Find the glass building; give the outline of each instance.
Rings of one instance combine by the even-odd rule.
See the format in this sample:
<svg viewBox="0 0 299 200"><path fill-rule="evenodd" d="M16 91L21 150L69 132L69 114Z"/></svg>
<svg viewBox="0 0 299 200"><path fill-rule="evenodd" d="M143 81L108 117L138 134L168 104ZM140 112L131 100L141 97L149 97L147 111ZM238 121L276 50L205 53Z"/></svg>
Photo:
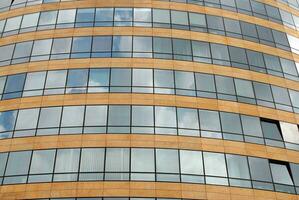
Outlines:
<svg viewBox="0 0 299 200"><path fill-rule="evenodd" d="M0 0L0 199L53 200L217 200L299 200L299 0L113 0L109 1L93 0Z"/></svg>

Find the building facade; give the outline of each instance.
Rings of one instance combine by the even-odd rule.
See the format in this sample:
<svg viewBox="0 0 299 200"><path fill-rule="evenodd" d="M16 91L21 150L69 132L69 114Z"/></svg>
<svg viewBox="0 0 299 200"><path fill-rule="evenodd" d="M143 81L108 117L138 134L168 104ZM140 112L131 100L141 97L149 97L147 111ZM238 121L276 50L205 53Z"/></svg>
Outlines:
<svg viewBox="0 0 299 200"><path fill-rule="evenodd" d="M69 200L238 200L299 200L299 0L293 0L55 0L1 0L0 8L0 199Z"/></svg>

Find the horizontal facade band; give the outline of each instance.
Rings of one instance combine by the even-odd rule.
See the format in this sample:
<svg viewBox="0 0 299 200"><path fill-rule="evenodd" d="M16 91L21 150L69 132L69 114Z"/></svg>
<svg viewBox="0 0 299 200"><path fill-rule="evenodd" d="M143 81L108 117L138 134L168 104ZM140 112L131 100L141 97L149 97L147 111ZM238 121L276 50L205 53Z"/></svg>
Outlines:
<svg viewBox="0 0 299 200"><path fill-rule="evenodd" d="M0 111L5 111L19 109L43 107L55 106L78 105L92 105L96 104L123 105L146 105L169 106L173 106L191 108L207 109L237 113L254 116L276 120L282 121L295 124L299 124L299 115L297 114L265 107L246 104L228 101L211 99L171 95L136 94L120 93L112 93L106 94L83 94L61 95L44 96L23 98L0 101Z"/></svg>

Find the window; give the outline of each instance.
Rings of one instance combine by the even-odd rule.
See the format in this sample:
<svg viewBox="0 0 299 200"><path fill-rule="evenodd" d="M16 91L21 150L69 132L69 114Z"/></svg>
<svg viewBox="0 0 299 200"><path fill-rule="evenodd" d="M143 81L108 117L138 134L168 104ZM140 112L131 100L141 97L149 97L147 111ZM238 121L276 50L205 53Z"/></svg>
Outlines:
<svg viewBox="0 0 299 200"><path fill-rule="evenodd" d="M154 133L153 127L154 125L154 120L153 107L151 106L132 106L132 133Z"/></svg>
<svg viewBox="0 0 299 200"><path fill-rule="evenodd" d="M226 178L221 178L223 177L227 177L227 172L226 167L224 154L216 153L203 152L204 162L205 171L206 179L206 183L209 184L228 185L228 182Z"/></svg>
<svg viewBox="0 0 299 200"><path fill-rule="evenodd" d="M272 91L270 85L262 83L254 82L253 83L254 91L257 99L257 103L260 105L262 105L270 107L274 107L273 100Z"/></svg>
<svg viewBox="0 0 299 200"><path fill-rule="evenodd" d="M45 60L49 59L49 56L51 48L52 43L52 39L47 39L43 40L35 40L34 43L33 47L32 54L31 60L33 61L38 60Z"/></svg>
<svg viewBox="0 0 299 200"><path fill-rule="evenodd" d="M63 127L75 127L73 128L61 128L60 130L61 134L68 134L68 133L72 134L77 133L81 133L82 131L83 122L84 114L84 106L69 106L63 108L63 112L62 116L61 125Z"/></svg>
<svg viewBox="0 0 299 200"><path fill-rule="evenodd" d="M155 69L154 72L154 79L155 93L159 93L174 94L174 75L173 71L167 70L161 70Z"/></svg>
<svg viewBox="0 0 299 200"><path fill-rule="evenodd" d="M218 96L219 99L232 100L236 100L235 94L236 96L234 82L233 78L221 76L217 76L217 74L215 77L216 85Z"/></svg>
<svg viewBox="0 0 299 200"><path fill-rule="evenodd" d="M15 129L17 130L28 129L35 129L37 125L37 122L39 113L39 109L37 108L35 109L29 109L19 110L18 114L17 121ZM23 131L24 135L25 133L30 134L27 136L31 136L35 135L35 130ZM16 132L19 133L19 136L22 136L22 132ZM16 133L15 136L16 137L17 137Z"/></svg>
<svg viewBox="0 0 299 200"><path fill-rule="evenodd" d="M193 57L194 61L209 63L211 63L211 59L210 48L209 43L205 42L192 41L192 48L194 59Z"/></svg>
<svg viewBox="0 0 299 200"><path fill-rule="evenodd" d="M156 27L164 27L169 28L170 26L170 11L168 10L157 9L153 9L153 26Z"/></svg>
<svg viewBox="0 0 299 200"><path fill-rule="evenodd" d="M264 143L262 138L263 138L262 130L261 126L260 119L257 117L242 115L241 114L241 118L243 130L245 137L245 141L259 143Z"/></svg>
<svg viewBox="0 0 299 200"><path fill-rule="evenodd" d="M153 88L153 70L151 69L134 69L133 72L133 81L132 79L133 89L132 87L133 92L140 92L149 93L153 93L152 86Z"/></svg>
<svg viewBox="0 0 299 200"><path fill-rule="evenodd" d="M80 149L58 149L57 152L54 172L58 174L54 174L54 181L73 181L77 180L77 174L79 165ZM60 174L58 173L62 173L63 174Z"/></svg>
<svg viewBox="0 0 299 200"><path fill-rule="evenodd" d="M178 150L158 149L156 149L156 165L157 181L179 181L179 175L178 177L179 171L179 165ZM171 164L171 165L169 164L170 162Z"/></svg>
<svg viewBox="0 0 299 200"><path fill-rule="evenodd" d="M4 179L4 184L23 183L25 183L27 178L25 175L28 173L29 169L30 160L31 156L31 151L22 151L20 152L11 152L9 155L8 161L7 163L5 175L8 176L17 176L15 177L8 177Z"/></svg>
<svg viewBox="0 0 299 200"><path fill-rule="evenodd" d="M89 80L88 87L89 85L88 92L108 92L109 81L110 73L110 69L90 69L89 72Z"/></svg>
<svg viewBox="0 0 299 200"><path fill-rule="evenodd" d="M41 13L34 13L32 14L28 14L23 16L22 24L21 25L21 29L27 29L27 31L33 31L37 28L34 27L36 27L38 23L39 15Z"/></svg>
<svg viewBox="0 0 299 200"><path fill-rule="evenodd" d="M281 130L284 141L287 142L299 144L299 137L298 126L295 124L293 124L285 122L280 121L279 123L280 123ZM288 146L288 144L285 145Z"/></svg>
<svg viewBox="0 0 299 200"><path fill-rule="evenodd" d="M202 154L200 151L194 151L184 150L180 150L180 156L181 176L182 182L189 182L200 183L204 183L204 181L203 177L199 177L197 176L203 175L203 171Z"/></svg>
<svg viewBox="0 0 299 200"><path fill-rule="evenodd" d="M204 97L216 98L216 90L215 85L214 76L209 74L205 74L195 73L196 88L197 90L197 96Z"/></svg>
<svg viewBox="0 0 299 200"><path fill-rule="evenodd" d="M272 121L265 119L261 119L261 124L263 132L263 133L266 139L267 138L277 140L282 140L281 133L279 125L277 121Z"/></svg>
<svg viewBox="0 0 299 200"><path fill-rule="evenodd" d="M14 51L12 64L15 64L24 62L28 62L31 53L33 41L29 41L27 42L17 43Z"/></svg>
<svg viewBox="0 0 299 200"><path fill-rule="evenodd" d="M227 36L235 37L238 38L242 38L241 33L242 35L241 30L240 22L239 21L227 18L224 18L224 22Z"/></svg>
<svg viewBox="0 0 299 200"><path fill-rule="evenodd" d="M16 45L12 44L11 45L1 46L0 49L1 54L0 55L0 66L9 65L10 63L10 61L12 58L14 47Z"/></svg>
<svg viewBox="0 0 299 200"><path fill-rule="evenodd" d="M33 73L27 73L27 75L24 88L23 96L27 96L42 95L43 90L45 81L46 73L47 72L35 72ZM33 91L28 91L30 90L35 90Z"/></svg>
<svg viewBox="0 0 299 200"><path fill-rule="evenodd" d="M174 59L181 60L192 60L191 53L191 42L189 40L177 39L173 39L173 49Z"/></svg>
<svg viewBox="0 0 299 200"><path fill-rule="evenodd" d="M172 44L171 39L167 38L162 38L154 37L153 40L154 52L154 56L155 58L168 59L172 59Z"/></svg>
<svg viewBox="0 0 299 200"><path fill-rule="evenodd" d="M71 57L75 58L78 57L82 58L83 57L90 57L91 46L92 38L92 37L75 37L73 38L72 49L72 53Z"/></svg>
<svg viewBox="0 0 299 200"><path fill-rule="evenodd" d="M254 97L255 99L253 88L252 82L250 81L238 79L235 79L235 82L236 92L238 96L238 101L242 102L255 104L255 102Z"/></svg>
<svg viewBox="0 0 299 200"><path fill-rule="evenodd" d="M206 15L207 21L207 25L210 30L209 31L209 32L217 34L224 35L224 29L223 18L221 17L209 15Z"/></svg>
<svg viewBox="0 0 299 200"><path fill-rule="evenodd" d="M199 122L198 118L198 114L196 109L178 108L177 108L178 126L179 130L179 135L190 135L197 136L199 135L198 128L199 130L199 126L198 122Z"/></svg>
<svg viewBox="0 0 299 200"><path fill-rule="evenodd" d="M32 159L30 167L30 172L28 173L32 175L29 176L28 182L51 182L54 165L55 154L56 150L40 150L36 151L33 151L32 155ZM45 175L39 175L41 174L47 174Z"/></svg>
<svg viewBox="0 0 299 200"><path fill-rule="evenodd" d="M132 20L133 22L132 16L133 18L133 12L132 8L115 8L114 11L114 25L117 26L132 26Z"/></svg>
<svg viewBox="0 0 299 200"><path fill-rule="evenodd" d="M88 79L88 70L86 69L73 69L68 71L67 82L66 86L68 87L67 92L68 93L84 93L86 92L86 88Z"/></svg>
<svg viewBox="0 0 299 200"><path fill-rule="evenodd" d="M289 91L289 92L291 100L293 106L299 108L299 93L298 91L290 90ZM294 109L296 113L297 112L298 114L298 109Z"/></svg>
<svg viewBox="0 0 299 200"><path fill-rule="evenodd" d="M7 161L8 153L0 153L0 176L2 177L4 174L5 169Z"/></svg>
<svg viewBox="0 0 299 200"><path fill-rule="evenodd" d="M38 126L37 135L58 134L58 133L60 122L62 107L50 107L46 108L41 108L40 115L38 123Z"/></svg>
<svg viewBox="0 0 299 200"><path fill-rule="evenodd" d="M250 64L250 69L256 71L266 73L265 68L265 64L263 56L263 54L259 52L248 50L246 50L248 60L249 66Z"/></svg>
<svg viewBox="0 0 299 200"><path fill-rule="evenodd" d="M155 170L155 160L154 151L155 150L151 149L132 148L131 151L131 180L141 180L154 181L155 179L155 174L154 176Z"/></svg>
<svg viewBox="0 0 299 200"><path fill-rule="evenodd" d="M110 57L111 55L111 54L112 38L111 36L99 36L97 37L93 37L92 48L92 57Z"/></svg>
<svg viewBox="0 0 299 200"><path fill-rule="evenodd" d="M273 182L278 184L293 185L293 183L289 169L290 169L288 163L272 161L270 159L270 165L273 178ZM283 191L283 189L281 187L280 190L278 185L276 188L276 190L279 189L278 191Z"/></svg>
<svg viewBox="0 0 299 200"><path fill-rule="evenodd" d="M57 59L68 58L69 56L68 54L70 53L71 47L72 38L58 38L53 40L52 53L51 59ZM62 54L60 55L54 55L56 54Z"/></svg>
<svg viewBox="0 0 299 200"><path fill-rule="evenodd" d="M262 189L273 190L273 187L272 183L268 183L273 181L272 180L270 170L269 163L267 159L257 158L252 157L248 157L250 170L253 187L253 188Z"/></svg>
<svg viewBox="0 0 299 200"><path fill-rule="evenodd" d="M151 14L151 9L145 8L134 8L134 26L151 26L152 17Z"/></svg>
<svg viewBox="0 0 299 200"><path fill-rule="evenodd" d="M230 59L232 63L233 66L243 69L248 69L248 65L247 60L246 53L245 49L236 47L229 46Z"/></svg>
<svg viewBox="0 0 299 200"><path fill-rule="evenodd" d="M108 132L113 133L129 133L130 131L130 106L109 106L108 123L108 125L111 127L108 127Z"/></svg>
<svg viewBox="0 0 299 200"><path fill-rule="evenodd" d="M103 180L104 162L105 149L103 148L83 148L81 152L80 171L79 180L86 180L84 181L91 180Z"/></svg>
<svg viewBox="0 0 299 200"><path fill-rule="evenodd" d="M112 46L113 55L111 56L116 57L131 57L132 45L132 36L114 36L113 39L113 48Z"/></svg>
<svg viewBox="0 0 299 200"><path fill-rule="evenodd" d="M113 10L115 9L111 8L96 8L96 12L95 21L96 21L95 26L112 26L113 22Z"/></svg>
<svg viewBox="0 0 299 200"><path fill-rule="evenodd" d="M192 29L190 30L202 32L207 32L207 26L206 19L204 14L192 13L189 12L190 27Z"/></svg>
<svg viewBox="0 0 299 200"><path fill-rule="evenodd" d="M128 148L107 148L106 151L105 170L106 171L105 176L105 180L128 180L129 178L129 164L130 152Z"/></svg>
<svg viewBox="0 0 299 200"><path fill-rule="evenodd" d="M131 74L131 69L121 69L113 68L111 69L110 86L111 86L110 91L113 92L130 92L131 90L131 78L132 72Z"/></svg>
<svg viewBox="0 0 299 200"><path fill-rule="evenodd" d="M290 104L291 106L291 103L288 91L286 88L279 87L272 85L271 86L275 103L280 104L285 104L283 105L277 105L276 104L277 108L291 111Z"/></svg>
<svg viewBox="0 0 299 200"><path fill-rule="evenodd" d="M257 38L258 38L256 27L254 24L249 23L241 21L240 21L242 32L244 39L249 40L255 42L259 42Z"/></svg>
<svg viewBox="0 0 299 200"><path fill-rule="evenodd" d="M227 167L230 180L230 185L232 186L247 187L251 188L251 184L249 180L250 178L249 170L248 165L247 158L244 156L235 155L227 154L226 157L227 163Z"/></svg>
<svg viewBox="0 0 299 200"><path fill-rule="evenodd" d="M95 13L95 9L91 8L92 9L79 9L77 10L76 19L76 27L80 27L93 26L94 17Z"/></svg>
<svg viewBox="0 0 299 200"><path fill-rule="evenodd" d="M267 70L268 68L268 73L271 74L278 76L282 76L282 71L279 59L277 56L275 56L264 54L264 57Z"/></svg>
<svg viewBox="0 0 299 200"><path fill-rule="evenodd" d="M171 10L171 18L172 28L177 29L189 29L188 14L187 12L186 12Z"/></svg>
<svg viewBox="0 0 299 200"><path fill-rule="evenodd" d="M59 94L64 93L64 89L66 82L67 71L65 70L57 70L53 71L48 71L47 76L46 84L45 89L46 87L45 94Z"/></svg>
<svg viewBox="0 0 299 200"><path fill-rule="evenodd" d="M221 123L222 127L222 131L227 133L242 134L242 130L240 121L240 117L239 114L223 112L220 112ZM229 134L224 134L230 139L232 139L237 136L229 136ZM240 137L237 138L241 139ZM230 138L231 137L233 138Z"/></svg>
<svg viewBox="0 0 299 200"><path fill-rule="evenodd" d="M213 61L214 64L225 65L230 65L229 58L228 47L225 45L215 44L211 44L211 49Z"/></svg>
<svg viewBox="0 0 299 200"><path fill-rule="evenodd" d="M0 135L1 138L5 138L12 137L12 133L6 133L4 132L12 131L14 129L17 113L17 111L5 111L0 113L0 132L3 132Z"/></svg>
<svg viewBox="0 0 299 200"><path fill-rule="evenodd" d="M133 57L152 57L152 37L143 37L135 36L137 37L133 37L133 48L134 54L133 52Z"/></svg>
<svg viewBox="0 0 299 200"><path fill-rule="evenodd" d="M22 96L22 91L24 86L25 78L25 74L18 74L16 75L11 75L7 77L6 83L4 91L5 94L3 95L3 99L8 99L17 98Z"/></svg>
<svg viewBox="0 0 299 200"><path fill-rule="evenodd" d="M105 127L107 124L107 106L86 106L85 115L84 126L84 133L105 133L106 129Z"/></svg>
<svg viewBox="0 0 299 200"><path fill-rule="evenodd" d="M19 29L20 27L21 22L22 18L22 16L19 16L15 17L9 18L6 20L6 24L5 27L4 32L7 32Z"/></svg>
<svg viewBox="0 0 299 200"><path fill-rule="evenodd" d="M202 130L217 131L221 131L219 115L219 113L215 111L203 110L199 110L200 126Z"/></svg>
<svg viewBox="0 0 299 200"><path fill-rule="evenodd" d="M176 129L174 129L176 126L176 111L175 107L164 107L156 106L155 109L155 119L156 133L169 134L176 134ZM159 127L166 127L164 128L157 128Z"/></svg>
<svg viewBox="0 0 299 200"><path fill-rule="evenodd" d="M39 27L38 29L41 29L54 28L54 25L56 22L57 15L58 11L48 11L46 12L42 12L40 13L39 24L38 23Z"/></svg>
<svg viewBox="0 0 299 200"><path fill-rule="evenodd" d="M195 86L194 77L194 73L190 72L187 72L175 71L175 78L176 90L176 94L181 95L195 96Z"/></svg>
<svg viewBox="0 0 299 200"><path fill-rule="evenodd" d="M73 27L73 25L75 21L76 10L74 9L70 9L68 10L59 10L57 22L57 24L62 24L60 25L56 25L59 27Z"/></svg>

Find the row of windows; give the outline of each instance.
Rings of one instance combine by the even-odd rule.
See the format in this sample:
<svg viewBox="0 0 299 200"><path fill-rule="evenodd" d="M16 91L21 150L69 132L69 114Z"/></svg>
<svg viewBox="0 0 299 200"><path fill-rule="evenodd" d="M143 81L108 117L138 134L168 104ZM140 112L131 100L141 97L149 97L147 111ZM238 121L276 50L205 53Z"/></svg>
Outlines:
<svg viewBox="0 0 299 200"><path fill-rule="evenodd" d="M3 46L0 47L0 66L35 61L74 58L106 57L129 58L146 58L169 59L207 63L212 63L218 65L229 66L266 73L291 79L298 80L298 74L296 65L294 61L267 54L262 53L242 48L213 43L190 40L160 37L126 36L88 36L84 37L76 37L48 39L29 41Z"/></svg>
<svg viewBox="0 0 299 200"><path fill-rule="evenodd" d="M276 0L279 2L284 3L291 7L296 9L299 10L299 1L297 0Z"/></svg>
<svg viewBox="0 0 299 200"><path fill-rule="evenodd" d="M160 0L163 1L169 1L187 3L219 8L240 13L257 17L268 20L288 26L294 29L299 29L299 16L294 15L291 13L285 10L253 0ZM70 1L68 0L14 0L12 4L12 0L2 0L0 3L0 11L1 12L11 9L39 4L57 2Z"/></svg>
<svg viewBox="0 0 299 200"><path fill-rule="evenodd" d="M60 94L83 93L140 93L163 94L171 94L189 96L194 96L208 98L214 98L258 105L299 113L299 92L297 91L263 83L234 78L223 76L200 73L168 70L150 69L111 68L104 68L100 69L81 69L59 70L25 73L0 77L0 98L1 100L23 97Z"/></svg>
<svg viewBox="0 0 299 200"><path fill-rule="evenodd" d="M74 149L54 149L44 150L24 151L5 153L0 153L0 179L4 185L8 184L42 182L77 181L118 180L177 182L208 184L225 185L250 188L279 191L280 192L295 193L299 191L299 164L290 163L267 159L229 154L185 150L169 149L133 148L76 148Z"/></svg>
<svg viewBox="0 0 299 200"><path fill-rule="evenodd" d="M259 144L263 144L285 148L299 150L299 134L297 125L284 122L280 122L272 120L251 116L232 113L207 110L202 110L187 108L182 108L159 106L101 105L94 105L90 106L76 106L54 107L37 108L18 110L5 111L0 113L0 137L3 139L10 138L38 136L46 135L85 134L131 134L153 134L176 135L213 138L238 141L242 141Z"/></svg>
<svg viewBox="0 0 299 200"><path fill-rule="evenodd" d="M282 24L291 28L299 30L299 17L285 10L265 4L261 2L253 0L159 0L162 1L166 1L184 3L202 5L210 7L219 8L240 13L253 16L264 19L274 22Z"/></svg>
<svg viewBox="0 0 299 200"><path fill-rule="evenodd" d="M15 17L0 21L0 33L3 37L20 33L41 30L58 28L79 27L106 26L129 26L152 27L158 27L180 29L205 32L239 38L268 45L290 51L297 53L299 52L299 47L297 46L299 39L285 34L285 33L261 26L236 20L209 15L171 10L154 9L146 8L91 8L85 9L73 9L54 11L39 12Z"/></svg>

